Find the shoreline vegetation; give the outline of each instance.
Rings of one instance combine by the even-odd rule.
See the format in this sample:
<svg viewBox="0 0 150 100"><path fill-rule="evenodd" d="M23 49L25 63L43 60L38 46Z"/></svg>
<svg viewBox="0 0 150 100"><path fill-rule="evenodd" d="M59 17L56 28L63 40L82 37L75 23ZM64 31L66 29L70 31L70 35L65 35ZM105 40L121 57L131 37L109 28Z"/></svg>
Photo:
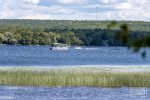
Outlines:
<svg viewBox="0 0 150 100"><path fill-rule="evenodd" d="M114 67L91 68L33 68L27 68L21 67L23 68L4 67L0 67L0 85L17 86L46 86L50 87L57 86L72 86L95 87L150 87L150 68L146 67L127 67L129 68L118 67L114 68Z"/></svg>
<svg viewBox="0 0 150 100"><path fill-rule="evenodd" d="M112 29L108 29L107 25L109 25L111 21L79 21L59 20L20 20L14 19L10 20L6 19L1 19L0 22L0 44L15 45L51 45L54 43L61 43L76 46L126 46L118 39L116 39L116 35L119 31L120 29L120 25L125 24L126 24L130 27L129 31L130 31L128 44L131 45L133 40L137 38L145 36L149 36L150 30L149 26L150 22L130 21L117 21L118 25L117 25Z"/></svg>

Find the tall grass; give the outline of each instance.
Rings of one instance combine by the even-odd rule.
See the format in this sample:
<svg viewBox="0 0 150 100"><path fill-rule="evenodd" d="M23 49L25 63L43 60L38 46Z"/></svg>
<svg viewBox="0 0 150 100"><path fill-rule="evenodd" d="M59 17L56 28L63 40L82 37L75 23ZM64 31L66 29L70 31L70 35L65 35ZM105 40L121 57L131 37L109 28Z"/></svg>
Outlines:
<svg viewBox="0 0 150 100"><path fill-rule="evenodd" d="M42 72L38 71L39 72L33 71L27 71L19 70L17 71L0 71L0 85L7 85L26 86L82 86L101 87L150 87L150 73L116 73L100 72L96 73L92 72L83 72L69 71L71 72L63 71L41 71Z"/></svg>

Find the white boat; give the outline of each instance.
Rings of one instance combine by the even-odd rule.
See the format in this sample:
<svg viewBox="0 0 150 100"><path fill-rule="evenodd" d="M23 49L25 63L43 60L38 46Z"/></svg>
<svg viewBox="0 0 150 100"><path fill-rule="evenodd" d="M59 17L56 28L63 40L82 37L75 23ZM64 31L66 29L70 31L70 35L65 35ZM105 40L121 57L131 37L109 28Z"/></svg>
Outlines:
<svg viewBox="0 0 150 100"><path fill-rule="evenodd" d="M75 47L76 51L77 50L83 49L82 48L78 46L79 47Z"/></svg>
<svg viewBox="0 0 150 100"><path fill-rule="evenodd" d="M58 43L54 43L50 48L50 50L69 50L69 48L67 44Z"/></svg>

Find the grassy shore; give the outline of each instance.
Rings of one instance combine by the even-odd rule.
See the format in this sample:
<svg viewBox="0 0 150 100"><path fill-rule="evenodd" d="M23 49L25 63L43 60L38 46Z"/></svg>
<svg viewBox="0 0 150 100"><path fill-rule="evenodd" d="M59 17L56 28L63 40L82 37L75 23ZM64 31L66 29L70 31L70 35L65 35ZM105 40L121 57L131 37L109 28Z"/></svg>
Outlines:
<svg viewBox="0 0 150 100"><path fill-rule="evenodd" d="M145 69L146 70L141 72L131 71L121 71L124 69L118 69L104 68L106 69L100 68L102 69L94 68L83 68L79 69L73 68L67 69L33 69L20 69L10 68L6 69L0 68L0 85L27 86L81 86L100 87L150 87L150 72Z"/></svg>

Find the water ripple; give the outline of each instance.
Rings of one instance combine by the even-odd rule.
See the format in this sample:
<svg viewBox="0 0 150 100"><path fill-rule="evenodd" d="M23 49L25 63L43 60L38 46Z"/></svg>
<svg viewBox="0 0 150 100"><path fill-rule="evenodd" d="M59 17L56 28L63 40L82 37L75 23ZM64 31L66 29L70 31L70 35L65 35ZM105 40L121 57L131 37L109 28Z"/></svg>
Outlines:
<svg viewBox="0 0 150 100"><path fill-rule="evenodd" d="M5 86L1 86L0 89L0 100L149 100L150 96L150 89L148 88L125 88L127 87L121 88L103 88L85 87L14 87L8 86L10 87Z"/></svg>

